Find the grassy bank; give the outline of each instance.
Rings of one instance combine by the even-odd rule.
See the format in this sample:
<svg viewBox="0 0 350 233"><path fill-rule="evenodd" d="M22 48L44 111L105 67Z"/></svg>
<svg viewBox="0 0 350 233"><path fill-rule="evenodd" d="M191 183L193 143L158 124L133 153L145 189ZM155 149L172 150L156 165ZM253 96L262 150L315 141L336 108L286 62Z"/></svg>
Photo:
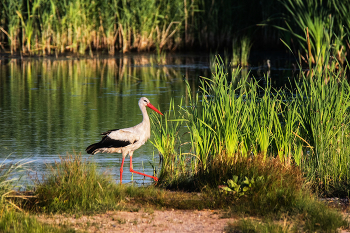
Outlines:
<svg viewBox="0 0 350 233"><path fill-rule="evenodd" d="M158 209L162 210L173 209L191 210L214 209L218 210L223 217L234 217L241 220L227 226L228 231L256 229L259 233L263 229L277 230L283 228L288 223L289 228L298 231L315 231L334 232L340 227L344 228L348 227L348 223L337 210L331 209L321 202L317 201L305 185L305 181L299 168L291 166L287 167L277 159L267 160L262 163L260 157L252 158L243 158L230 162L235 163L235 169L232 173L248 177L249 182L229 178L224 186L216 187L207 187L196 193L176 191L171 191L151 185L147 187L139 187L131 185L117 185L107 174L98 172L95 163L83 159L78 155L67 155L51 166L51 172L45 175L42 181L35 184L35 190L29 199L28 192L26 197L20 194L2 199L1 205L2 211L0 215L0 230L4 232L75 232L64 225L58 226L42 224L34 217L39 213L49 214L53 218L57 213L77 216L81 216L85 214L92 215L110 210L119 210L138 211L142 209ZM220 167L224 165L222 160L218 160L215 166ZM243 189L235 189L236 185L240 185ZM253 216L255 220L246 219ZM279 222L283 219L284 223Z"/></svg>
<svg viewBox="0 0 350 233"><path fill-rule="evenodd" d="M145 208L150 214L152 209L166 210L171 209L191 210L214 209L219 211L224 218L234 216L241 221L226 226L228 231L251 229L265 229L277 230L286 225L278 222L282 217L291 229L302 231L323 231L332 232L341 227L345 228L349 225L338 211L329 208L315 199L305 186L303 178L299 169L295 167L285 167L278 159L261 162L260 158L231 161L236 164L234 174L240 173L245 176L249 177L250 184L237 193L229 180L226 187L207 187L196 193L168 191L151 185L147 187L139 187L132 185L117 185L107 173L98 172L94 162L85 160L79 155L68 155L63 157L52 166L50 172L44 175L41 181L35 180L34 191L26 188L24 192L13 191L19 179L5 179L1 181L0 232L76 232L67 225L47 225L37 219L37 214L47 214L54 218L56 214L63 214L78 217L86 214L92 215L111 210L119 210L138 211ZM3 174L23 174L23 164L18 163L12 166L1 166ZM247 219L248 216L255 217L254 221ZM245 182L234 181L241 186ZM218 168L224 165L217 161ZM256 177L255 183L251 177Z"/></svg>
<svg viewBox="0 0 350 233"><path fill-rule="evenodd" d="M30 214L24 212L20 207L23 201L33 199L33 195L28 195L29 192L19 193L15 190L24 189L24 188L21 184L21 180L27 171L26 167L28 167L29 159L25 159L21 160L16 163L9 163L10 156L2 161L0 165L0 232L7 232L46 232L58 233L63 232L74 232L73 230L69 229L64 226L58 227L51 226L40 223L35 217Z"/></svg>

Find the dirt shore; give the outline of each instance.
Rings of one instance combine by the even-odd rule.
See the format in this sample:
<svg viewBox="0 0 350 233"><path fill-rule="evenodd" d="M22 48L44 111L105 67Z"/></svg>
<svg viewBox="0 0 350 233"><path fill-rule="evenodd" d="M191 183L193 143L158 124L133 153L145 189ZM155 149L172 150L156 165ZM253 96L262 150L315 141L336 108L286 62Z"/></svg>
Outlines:
<svg viewBox="0 0 350 233"><path fill-rule="evenodd" d="M163 232L199 232L203 233L216 232L214 233L224 232L228 222L232 222L236 220L232 218L221 218L221 214L216 211L212 210L191 211L185 210L155 210L153 211L143 210L138 212L116 211L110 211L106 213L89 216L73 216L55 215L51 216L43 215L37 217L42 222L50 224L60 225L64 224L74 229L90 232L131 232L135 233L142 232L146 233Z"/></svg>

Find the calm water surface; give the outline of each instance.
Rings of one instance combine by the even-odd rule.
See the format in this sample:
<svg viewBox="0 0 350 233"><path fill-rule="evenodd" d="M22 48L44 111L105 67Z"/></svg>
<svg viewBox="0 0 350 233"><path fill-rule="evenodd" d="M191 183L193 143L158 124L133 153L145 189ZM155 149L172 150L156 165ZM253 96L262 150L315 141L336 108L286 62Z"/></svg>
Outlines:
<svg viewBox="0 0 350 233"><path fill-rule="evenodd" d="M186 84L184 80L188 80L194 92L198 89L198 76L210 77L209 62L209 56L189 55L169 55L163 59L158 59L153 55L147 55L132 55L109 58L92 58L76 59L72 58L56 59L32 59L28 60L12 59L0 60L0 157L2 161L7 158L6 162L15 162L27 157L33 162L26 166L32 170L31 175L37 173L39 177L47 171L47 165L59 160L59 155L64 156L68 154L82 154L83 158L95 161L102 170L108 168L119 183L119 170L121 163L121 154L97 154L93 156L86 154L85 147L102 139L100 134L110 129L131 127L142 121L142 115L137 103L140 97L145 96L163 113L168 109L171 98L178 105L182 97L186 98ZM153 167L160 170L158 152L149 141L135 152L133 158L134 170L153 175ZM130 160L126 159L123 177L124 182L136 181L137 183L152 182L151 178L141 176L136 174L132 176L128 170ZM263 61L252 69L256 77L262 77L266 74ZM274 83L278 86L281 78L275 76ZM282 69L278 68L276 73L279 77ZM291 74L289 69L288 74L282 74L283 78Z"/></svg>

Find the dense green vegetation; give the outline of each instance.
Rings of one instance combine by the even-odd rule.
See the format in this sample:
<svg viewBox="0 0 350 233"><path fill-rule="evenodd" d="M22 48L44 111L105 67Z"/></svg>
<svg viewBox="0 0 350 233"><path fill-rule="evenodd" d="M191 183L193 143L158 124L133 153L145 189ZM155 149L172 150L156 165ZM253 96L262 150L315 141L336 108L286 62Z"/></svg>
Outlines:
<svg viewBox="0 0 350 233"><path fill-rule="evenodd" d="M65 226L50 226L40 223L35 217L36 213L51 214L64 213L79 216L83 214L92 214L108 210L126 210L137 211L142 208L199 210L197 209L221 209L224 217L234 216L242 220L227 226L228 231L251 229L259 232L265 229L278 230L287 228L302 231L317 231L334 232L340 227L344 228L348 227L348 223L337 210L331 209L314 198L305 185L303 175L296 166L285 166L278 158L262 160L263 155L252 158L242 158L231 162L236 164L233 173L249 177L249 184L237 193L229 191L223 187L207 187L202 189L201 193L177 192L169 191L154 186L142 187L131 185L116 185L107 173L98 173L95 162L83 160L80 155L67 155L58 162L51 166L51 172L47 173L41 182L35 184L35 191L18 192L14 195L3 196L1 203L0 228L1 232L75 232ZM255 223L240 216L255 216ZM217 160L216 165L218 169L224 165L222 160ZM283 225L278 221L284 219ZM1 185L7 183L2 180Z"/></svg>
<svg viewBox="0 0 350 233"><path fill-rule="evenodd" d="M186 0L164 1L149 0L145 1L121 0L94 1L78 0L68 0L64 1L54 0L0 0L0 50L8 49L12 52L20 52L24 54L60 54L64 52L71 52L83 54L88 52L92 55L95 50L108 52L112 55L116 52L160 50L177 50L185 48L214 50L218 49L243 47L247 37L257 47L281 47L280 37L295 51L301 51L303 59L312 58L313 62L322 62L329 48L334 51L334 55L343 62L348 48L350 21L348 16L350 11L349 1L316 0L302 1L281 0L273 2L265 0L261 1L256 0L247 2L237 1Z"/></svg>
<svg viewBox="0 0 350 233"><path fill-rule="evenodd" d="M195 182L197 190L207 186L216 187L236 174L242 181L246 175L250 178L260 176L260 174L239 173L235 172L239 159L259 156L261 162L275 158L287 166L298 166L312 184L314 189L325 195L347 196L349 191L350 183L349 163L350 129L349 107L350 103L350 87L346 79L346 72L333 71L328 66L322 68L322 73L317 72L317 66L313 72L300 72L299 78L291 82L291 87L277 90L272 88L268 79L265 87L259 86L257 81L246 76L240 77L240 70L235 70L230 74L222 61L218 58L216 67L211 78L202 78L200 93L178 108L171 105L171 109L164 116L165 125L158 116L154 121L156 127L153 132L155 136L154 143L162 155L162 170L160 176L160 184L174 186L178 186L177 182ZM189 139L179 133L185 124L189 132ZM186 142L190 144L190 148L184 149Z"/></svg>
<svg viewBox="0 0 350 233"><path fill-rule="evenodd" d="M28 200L32 199L32 195L27 195L31 192L26 192L20 193L14 190L23 189L23 188L20 184L22 178L26 171L25 167L30 162L26 158L15 163L7 163L6 160L3 160L0 165L0 232L17 232L21 233L30 232L51 232L53 233L74 232L74 231L63 226L59 228L40 223L35 217L31 216L23 211L19 206L21 201Z"/></svg>
<svg viewBox="0 0 350 233"><path fill-rule="evenodd" d="M350 53L349 43L350 27L350 2L325 0L295 1L288 0L270 1L211 1L205 0L155 1L110 0L106 1L59 0L0 0L0 51L33 55L61 54L67 52L92 55L97 51L109 52L147 51L158 50L158 55L150 63L162 64L166 58L160 51L165 50L171 51L186 48L225 49L225 62L218 58L212 59L212 77L201 77L200 93L194 94L195 85L188 85L188 92L178 106L172 101L164 117L153 115L153 145L159 150L162 162L157 187L137 187L130 185L116 185L109 175L98 173L95 162L81 160L81 156L67 156L50 167L51 172L35 182L35 189L32 193L12 191L17 187L18 178L23 170L23 163L13 164L0 164L0 232L71 232L63 227L58 229L39 223L34 217L24 213L95 213L100 211L139 208L143 205L158 208L196 209L211 208L225 210L227 216L235 215L256 216L264 221L245 219L229 225L227 231L277 232L304 231L332 231L348 225L339 212L330 209L316 200L317 195L347 197L350 190L350 140L350 84L346 81L349 67L346 60ZM296 54L300 64L307 64L309 69L304 71L300 68L299 75L285 88L273 89L267 76L264 86L259 86L258 81L234 67L247 65L250 48L277 45ZM117 66L114 60L104 60L101 64L92 59L72 69L75 61L57 61L70 68L69 78L75 78L77 73L89 70L102 77L96 70L104 70L113 86L119 81L113 78L118 71L120 77L138 76L147 81L150 77L165 78L168 71L166 67L159 73L150 65L147 75L134 69L125 70L123 65ZM48 61L41 71L44 80L53 74L61 72L54 62ZM47 85L59 85L76 92L75 86L63 78ZM25 85L30 85L24 75L16 80L15 91ZM163 188L201 192L200 195L178 192L170 192ZM21 74L23 69L13 64L14 72ZM95 87L87 86L85 90L110 84L102 82ZM288 221L288 225L282 225L275 221L282 220ZM29 62L22 65L30 67L36 63ZM72 121L73 128L79 127ZM118 88L130 83L124 82ZM6 82L0 79L6 88Z"/></svg>
<svg viewBox="0 0 350 233"><path fill-rule="evenodd" d="M76 231L67 227L63 226L58 227L56 226L52 226L45 224L39 222L35 217L28 214L17 212L12 209L8 209L3 212L0 216L0 231L6 233L14 232L19 233L26 233L30 232L43 233L67 233L76 232Z"/></svg>
<svg viewBox="0 0 350 233"><path fill-rule="evenodd" d="M45 212L67 212L73 210L78 212L97 211L101 209L112 209L115 205L115 200L118 195L115 182L114 183L112 177L97 172L96 164L82 160L80 156L68 156L65 158L61 157L61 163L56 162L55 166L51 167L51 174L42 181L36 184L36 191L38 200L33 207L39 209Z"/></svg>

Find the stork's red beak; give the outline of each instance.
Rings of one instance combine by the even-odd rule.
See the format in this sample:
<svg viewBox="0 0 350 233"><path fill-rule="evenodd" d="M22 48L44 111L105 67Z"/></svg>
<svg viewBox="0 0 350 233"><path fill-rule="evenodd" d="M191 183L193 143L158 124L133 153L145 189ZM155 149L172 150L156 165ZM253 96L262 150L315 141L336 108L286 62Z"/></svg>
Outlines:
<svg viewBox="0 0 350 233"><path fill-rule="evenodd" d="M150 108L156 112L162 115L163 115L161 112L150 103L149 102L146 106Z"/></svg>

